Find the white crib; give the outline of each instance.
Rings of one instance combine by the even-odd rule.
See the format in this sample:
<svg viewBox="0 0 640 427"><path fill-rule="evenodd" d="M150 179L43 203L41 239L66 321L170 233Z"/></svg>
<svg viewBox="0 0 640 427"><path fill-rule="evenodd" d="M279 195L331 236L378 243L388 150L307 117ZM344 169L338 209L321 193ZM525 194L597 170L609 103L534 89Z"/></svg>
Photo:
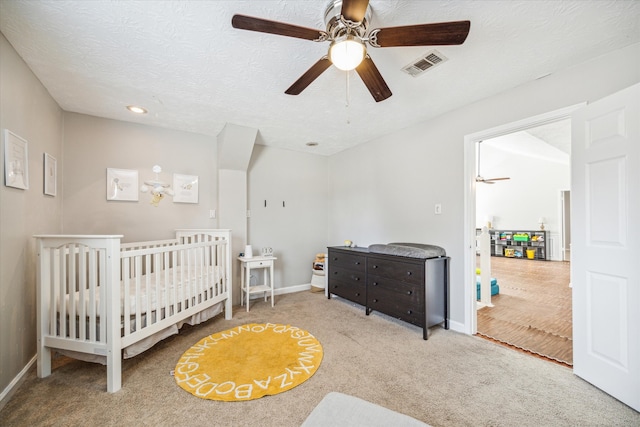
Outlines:
<svg viewBox="0 0 640 427"><path fill-rule="evenodd" d="M133 357L162 339L176 333L183 324L197 324L218 314L224 309L226 319L232 318L231 230L176 230L176 239L122 244L122 235L37 235L38 269L37 311L38 323L37 375L42 378L50 375L52 350L80 359L100 362L107 365L107 392L117 392L121 387L121 372L122 358Z"/></svg>

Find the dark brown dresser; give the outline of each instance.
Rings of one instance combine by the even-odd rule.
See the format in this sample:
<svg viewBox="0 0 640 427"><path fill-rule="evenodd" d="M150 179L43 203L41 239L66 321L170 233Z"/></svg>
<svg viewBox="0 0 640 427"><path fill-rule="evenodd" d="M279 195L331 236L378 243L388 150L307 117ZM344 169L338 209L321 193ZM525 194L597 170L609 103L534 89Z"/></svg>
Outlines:
<svg viewBox="0 0 640 427"><path fill-rule="evenodd" d="M423 339L428 339L428 328L442 323L445 329L449 329L448 316L449 258L445 256L433 258L417 258L369 252L368 248L328 247L328 297L335 295L364 306L367 316L374 310L423 328Z"/></svg>

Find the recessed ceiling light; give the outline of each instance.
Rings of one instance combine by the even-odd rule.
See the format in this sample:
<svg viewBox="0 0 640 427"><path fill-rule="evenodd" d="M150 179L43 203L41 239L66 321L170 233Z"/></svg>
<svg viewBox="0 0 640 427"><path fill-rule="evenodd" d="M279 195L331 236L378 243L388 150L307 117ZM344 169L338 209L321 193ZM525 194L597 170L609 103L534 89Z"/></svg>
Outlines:
<svg viewBox="0 0 640 427"><path fill-rule="evenodd" d="M319 145L319 143L317 142L307 142L306 145L310 147L314 147Z"/></svg>
<svg viewBox="0 0 640 427"><path fill-rule="evenodd" d="M146 114L147 112L147 110L139 106L131 105L125 107L130 111L137 114Z"/></svg>

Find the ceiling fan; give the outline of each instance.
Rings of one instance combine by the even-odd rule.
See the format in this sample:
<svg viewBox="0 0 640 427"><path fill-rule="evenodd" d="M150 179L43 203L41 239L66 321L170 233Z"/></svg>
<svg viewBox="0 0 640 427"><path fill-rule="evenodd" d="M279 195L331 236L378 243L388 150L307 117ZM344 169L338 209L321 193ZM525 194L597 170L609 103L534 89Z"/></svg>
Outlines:
<svg viewBox="0 0 640 427"><path fill-rule="evenodd" d="M475 181L478 182L488 184L493 184L496 182L494 181L508 180L511 178L509 177L487 178L483 178L480 173L480 169L481 157L480 153L482 141L478 141L478 150L477 157L478 161L477 168L477 175Z"/></svg>
<svg viewBox="0 0 640 427"><path fill-rule="evenodd" d="M377 103L393 95L367 51L366 44L373 47L423 46L440 45L458 45L464 43L469 31L471 21L460 21L380 28L369 30L371 11L368 0L333 0L326 9L325 16L326 31L236 14L232 19L233 28L298 38L319 42L330 41L329 53L319 60L284 92L290 95L298 95L327 69L332 65L347 71L354 68Z"/></svg>

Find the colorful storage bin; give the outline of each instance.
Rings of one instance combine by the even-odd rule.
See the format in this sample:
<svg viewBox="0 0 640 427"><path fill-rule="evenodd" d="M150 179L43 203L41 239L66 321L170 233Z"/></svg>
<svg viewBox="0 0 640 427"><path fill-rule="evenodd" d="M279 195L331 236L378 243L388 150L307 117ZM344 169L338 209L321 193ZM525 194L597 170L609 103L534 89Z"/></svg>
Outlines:
<svg viewBox="0 0 640 427"><path fill-rule="evenodd" d="M497 279L493 278L491 278L491 296L495 296L495 295L499 294L499 286L497 283ZM479 275L476 276L477 282L477 300L481 300L481 279Z"/></svg>

